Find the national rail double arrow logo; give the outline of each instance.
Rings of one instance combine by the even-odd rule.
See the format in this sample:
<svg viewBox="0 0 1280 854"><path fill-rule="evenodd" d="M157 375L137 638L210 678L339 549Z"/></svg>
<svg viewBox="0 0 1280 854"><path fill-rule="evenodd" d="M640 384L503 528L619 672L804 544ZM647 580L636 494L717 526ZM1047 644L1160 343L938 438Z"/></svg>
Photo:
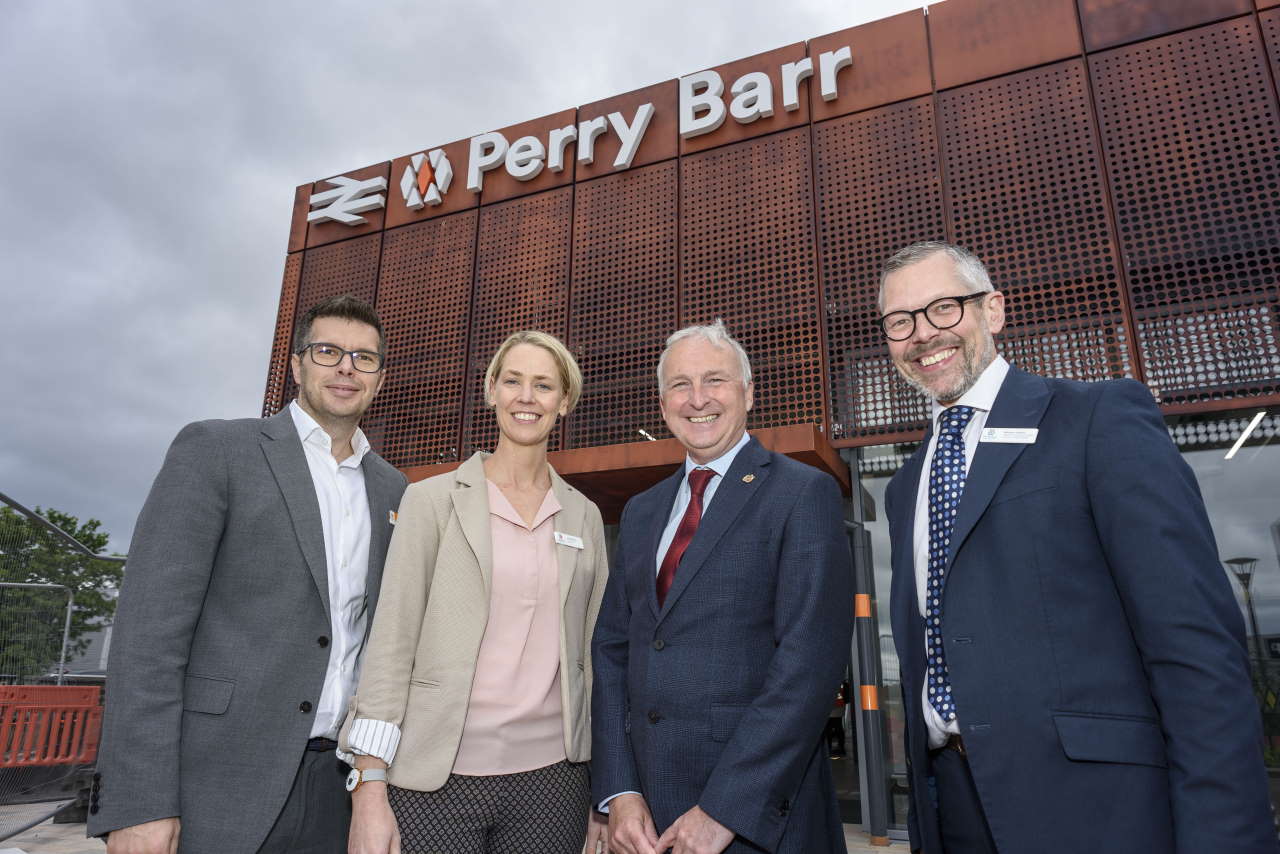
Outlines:
<svg viewBox="0 0 1280 854"><path fill-rule="evenodd" d="M407 207L416 211L428 205L438 205L442 203L444 194L448 191L453 175L453 170L449 160L442 149L435 149L425 153L419 153L412 156L401 178L400 188Z"/></svg>

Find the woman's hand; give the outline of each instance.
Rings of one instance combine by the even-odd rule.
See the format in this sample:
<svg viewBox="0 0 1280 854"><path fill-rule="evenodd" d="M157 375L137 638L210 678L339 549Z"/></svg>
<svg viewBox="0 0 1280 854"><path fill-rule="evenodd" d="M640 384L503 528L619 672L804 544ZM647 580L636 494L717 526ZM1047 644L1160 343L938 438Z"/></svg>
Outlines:
<svg viewBox="0 0 1280 854"><path fill-rule="evenodd" d="M352 795L352 818L348 844L348 854L401 854L400 836L394 815L389 805L386 782L370 781L361 784Z"/></svg>
<svg viewBox="0 0 1280 854"><path fill-rule="evenodd" d="M588 827L583 852L587 854L609 854L608 833L608 816L598 812L593 808L589 808L589 816Z"/></svg>

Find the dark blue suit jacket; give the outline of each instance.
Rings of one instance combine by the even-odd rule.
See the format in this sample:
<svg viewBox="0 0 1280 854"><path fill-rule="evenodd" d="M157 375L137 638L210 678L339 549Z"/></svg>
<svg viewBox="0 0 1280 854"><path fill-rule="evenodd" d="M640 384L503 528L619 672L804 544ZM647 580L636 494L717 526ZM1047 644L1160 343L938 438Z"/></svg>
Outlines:
<svg viewBox="0 0 1280 854"><path fill-rule="evenodd" d="M738 835L727 852L762 851L813 854L846 851L821 733L850 653L853 607L851 562L842 520L842 502L835 480L816 469L768 451L751 438L721 482L680 565L662 610L655 594L656 551L683 475L683 469L628 502L593 644L593 792L597 802L626 790L644 794L659 833L696 804Z"/></svg>
<svg viewBox="0 0 1280 854"><path fill-rule="evenodd" d="M1259 716L1250 686L1242 618L1223 570L1195 478L1173 444L1147 389L1131 379L1087 384L1045 378L1010 369L985 426L1039 428L1035 444L979 444L958 510L943 594L943 630L947 661L971 769L996 842L1002 854L1265 852L1277 852L1262 761ZM925 658L912 555L915 503L926 442L889 484L886 501L893 546L892 621L902 671L912 811L909 821L913 846L941 852L936 811L928 793L927 737L920 707Z"/></svg>

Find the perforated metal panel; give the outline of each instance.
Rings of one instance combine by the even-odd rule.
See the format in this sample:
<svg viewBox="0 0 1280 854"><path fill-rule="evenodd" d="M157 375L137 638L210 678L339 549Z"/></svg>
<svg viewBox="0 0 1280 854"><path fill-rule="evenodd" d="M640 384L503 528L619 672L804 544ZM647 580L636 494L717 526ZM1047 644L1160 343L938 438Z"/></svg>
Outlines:
<svg viewBox="0 0 1280 854"><path fill-rule="evenodd" d="M1133 374L1124 322L1124 296L1109 227L1103 178L1082 62L1070 61L953 90L938 96L944 161L955 242L975 252L987 265L996 287L1007 295L1008 323L999 346L1004 355L1024 369L1047 375L1088 381Z"/></svg>
<svg viewBox="0 0 1280 854"><path fill-rule="evenodd" d="M463 440L463 458L478 449L493 450L498 434L495 420L484 401L483 377L488 363L500 343L513 332L529 328L540 329L563 338L566 312L573 188L566 187L486 207L481 209L471 327L471 340L465 391L469 402ZM559 430L552 433L549 449L559 449Z"/></svg>
<svg viewBox="0 0 1280 854"><path fill-rule="evenodd" d="M927 97L818 124L815 128L814 148L819 237L826 313L832 439L879 436L921 429L928 416L924 397L903 381L891 364L878 321L878 272L885 259L904 246L920 240L944 238L945 232L932 99Z"/></svg>
<svg viewBox="0 0 1280 854"><path fill-rule="evenodd" d="M669 436L657 407L655 367L664 339L676 329L677 267L677 165L671 161L578 185L574 217L574 246L569 343L584 373L584 395L568 426L570 448L642 441L641 428L657 439Z"/></svg>
<svg viewBox="0 0 1280 854"><path fill-rule="evenodd" d="M681 325L710 322L720 316L749 354L755 375L755 405L748 422L749 428L801 423L824 423L825 403L816 284L812 183L809 129L801 128L684 157L681 162L682 276Z"/></svg>
<svg viewBox="0 0 1280 854"><path fill-rule="evenodd" d="M457 460L461 418L465 397L463 392L477 212L472 210L389 231L385 234L377 306L388 340L389 354L385 384L364 421L367 434L381 436L380 453L394 465L404 467Z"/></svg>
<svg viewBox="0 0 1280 854"><path fill-rule="evenodd" d="M318 247L305 251L295 316L295 324L312 306L332 296L350 294L373 304L375 295L382 238L382 232ZM284 402L291 400L296 394L296 386L290 372L286 371ZM290 334L289 352L293 352L295 343ZM370 435L371 445L375 437Z"/></svg>
<svg viewBox="0 0 1280 854"><path fill-rule="evenodd" d="M1241 18L1096 55L1090 59L1103 138L1147 381L1166 405L1192 405L1256 395L1273 395L1280 391L1280 336L1276 281L1280 261L1280 122L1267 65L1252 18Z"/></svg>
<svg viewBox="0 0 1280 854"><path fill-rule="evenodd" d="M302 263L302 253L294 253L287 256L276 325L274 334L263 406L263 417L271 416L284 407L287 381L290 371L291 340L296 316L296 307Z"/></svg>

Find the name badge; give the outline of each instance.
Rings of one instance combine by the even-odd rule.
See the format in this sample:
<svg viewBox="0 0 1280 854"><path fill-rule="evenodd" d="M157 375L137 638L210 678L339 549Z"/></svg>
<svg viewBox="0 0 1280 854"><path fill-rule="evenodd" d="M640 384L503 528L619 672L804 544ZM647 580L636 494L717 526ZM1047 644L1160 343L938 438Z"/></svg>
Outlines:
<svg viewBox="0 0 1280 854"><path fill-rule="evenodd" d="M393 510L389 510L389 523L393 526L397 523L398 517L397 511Z"/></svg>
<svg viewBox="0 0 1280 854"><path fill-rule="evenodd" d="M1035 444L1038 434L1038 428L984 428L981 434L980 442L987 442L1013 444Z"/></svg>
<svg viewBox="0 0 1280 854"><path fill-rule="evenodd" d="M581 538L573 535L556 531L553 536L557 544L568 546L580 550L585 548L584 543Z"/></svg>

